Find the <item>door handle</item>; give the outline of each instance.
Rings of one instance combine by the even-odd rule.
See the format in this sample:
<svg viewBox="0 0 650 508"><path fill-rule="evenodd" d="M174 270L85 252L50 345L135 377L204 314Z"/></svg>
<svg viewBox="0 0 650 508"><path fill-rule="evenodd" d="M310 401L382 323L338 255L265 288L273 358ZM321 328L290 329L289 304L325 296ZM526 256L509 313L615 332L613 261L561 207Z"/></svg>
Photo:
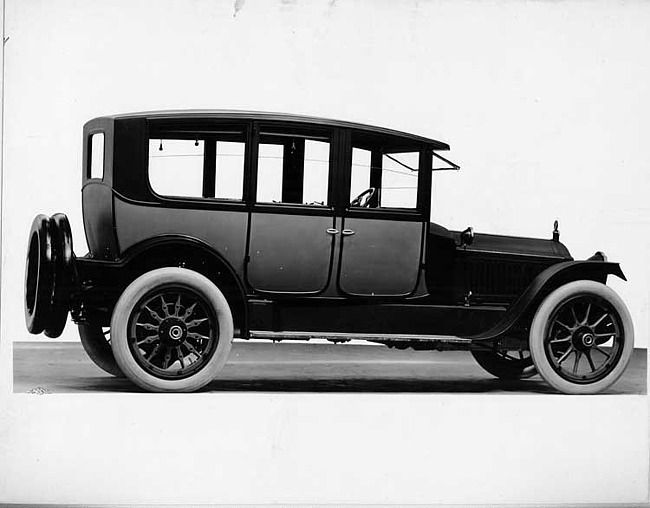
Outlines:
<svg viewBox="0 0 650 508"><path fill-rule="evenodd" d="M350 236L355 234L355 231L348 229L344 229L341 234L345 236Z"/></svg>
<svg viewBox="0 0 650 508"><path fill-rule="evenodd" d="M328 228L326 231L327 234L334 235L338 234L340 232L337 229L333 228Z"/></svg>

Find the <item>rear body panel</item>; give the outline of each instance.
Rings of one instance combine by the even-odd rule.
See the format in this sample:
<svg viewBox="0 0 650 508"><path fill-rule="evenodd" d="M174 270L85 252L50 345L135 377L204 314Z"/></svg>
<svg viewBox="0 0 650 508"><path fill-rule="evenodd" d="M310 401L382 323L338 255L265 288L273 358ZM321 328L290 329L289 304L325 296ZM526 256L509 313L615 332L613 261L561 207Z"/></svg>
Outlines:
<svg viewBox="0 0 650 508"><path fill-rule="evenodd" d="M118 240L115 227L115 219L113 211L113 191L105 182L90 179L84 186L82 192L82 206L86 239L90 255L97 259L115 259L119 253Z"/></svg>
<svg viewBox="0 0 650 508"><path fill-rule="evenodd" d="M246 239L248 220L246 211L242 209L229 211L223 210L203 210L176 208L134 204L116 197L114 201L115 213L115 227L121 253L128 251L144 241L166 235L181 235L200 239L208 244L225 258L238 273L242 274L246 249Z"/></svg>

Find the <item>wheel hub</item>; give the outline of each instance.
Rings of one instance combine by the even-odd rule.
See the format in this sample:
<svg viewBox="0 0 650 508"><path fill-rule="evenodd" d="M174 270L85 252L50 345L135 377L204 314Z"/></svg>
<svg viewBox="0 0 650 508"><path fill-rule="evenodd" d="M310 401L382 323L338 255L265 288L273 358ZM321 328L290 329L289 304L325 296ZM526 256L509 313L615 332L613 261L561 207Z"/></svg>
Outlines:
<svg viewBox="0 0 650 508"><path fill-rule="evenodd" d="M582 336L582 342L586 347L590 347L594 345L595 340L594 335L590 333L587 333Z"/></svg>
<svg viewBox="0 0 650 508"><path fill-rule="evenodd" d="M183 332L181 327L177 325L173 325L169 330L169 334L170 338L174 340L178 340L182 336Z"/></svg>
<svg viewBox="0 0 650 508"><path fill-rule="evenodd" d="M187 328L182 320L175 318L167 318L159 325L159 335L161 339L169 345L178 345L185 339L187 332Z"/></svg>
<svg viewBox="0 0 650 508"><path fill-rule="evenodd" d="M585 351L591 349L596 343L596 339L593 331L589 326L584 326L579 328L574 332L573 337L573 344L575 348L581 351Z"/></svg>

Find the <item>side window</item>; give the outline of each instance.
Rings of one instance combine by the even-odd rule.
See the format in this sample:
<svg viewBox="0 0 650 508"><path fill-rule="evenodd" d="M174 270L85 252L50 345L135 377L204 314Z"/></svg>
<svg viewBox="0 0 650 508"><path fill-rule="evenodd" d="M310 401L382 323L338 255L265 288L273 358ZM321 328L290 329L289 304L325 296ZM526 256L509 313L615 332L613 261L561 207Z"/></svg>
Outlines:
<svg viewBox="0 0 650 508"><path fill-rule="evenodd" d="M350 197L352 199L360 195L370 187L371 152L367 150L359 148L353 148L352 155L351 184Z"/></svg>
<svg viewBox="0 0 650 508"><path fill-rule="evenodd" d="M402 141L389 138L374 138L367 136L353 136L353 142L351 166L350 201L350 208L386 208L415 209L417 205L419 148L414 146L412 151L401 146Z"/></svg>
<svg viewBox="0 0 650 508"><path fill-rule="evenodd" d="M303 201L308 204L313 204L326 205L328 200L329 160L330 146L329 142L310 140L305 140L304 171Z"/></svg>
<svg viewBox="0 0 650 508"><path fill-rule="evenodd" d="M229 141L216 141L216 148L215 163L216 175L215 182L214 197L222 199L243 200L243 192L245 145L243 141L239 142Z"/></svg>
<svg viewBox="0 0 650 508"><path fill-rule="evenodd" d="M149 139L149 157L148 166L149 180L152 190L159 195L169 197L212 198L222 200L241 201L243 197L244 168L246 143L243 133L222 132L194 137L189 133L183 133L181 138L162 133Z"/></svg>
<svg viewBox="0 0 650 508"><path fill-rule="evenodd" d="M407 152L405 153L384 154L382 158L382 175L381 182L380 207L405 208L415 209L417 205L417 193L419 152Z"/></svg>
<svg viewBox="0 0 650 508"><path fill-rule="evenodd" d="M103 179L104 171L104 133L100 132L92 135L90 139L90 178Z"/></svg>
<svg viewBox="0 0 650 508"><path fill-rule="evenodd" d="M158 194L164 196L189 197L203 197L204 141L176 139L162 139L158 140L150 139L149 144L149 178L152 189Z"/></svg>
<svg viewBox="0 0 650 508"><path fill-rule="evenodd" d="M258 153L257 203L277 203L300 204L315 206L327 206L328 200L330 161L330 143L327 137L305 134L276 134L269 132L261 132Z"/></svg>
<svg viewBox="0 0 650 508"><path fill-rule="evenodd" d="M258 166L257 189L257 202L282 202L282 185L284 146L264 143L260 143L258 149Z"/></svg>

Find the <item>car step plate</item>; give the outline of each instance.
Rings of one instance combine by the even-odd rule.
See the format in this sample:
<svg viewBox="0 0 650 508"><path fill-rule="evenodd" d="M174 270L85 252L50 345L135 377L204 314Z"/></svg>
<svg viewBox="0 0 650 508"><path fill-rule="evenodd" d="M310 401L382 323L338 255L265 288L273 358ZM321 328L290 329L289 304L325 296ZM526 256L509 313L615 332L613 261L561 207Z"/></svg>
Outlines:
<svg viewBox="0 0 650 508"><path fill-rule="evenodd" d="M361 333L314 332L291 332L283 331L279 332L269 331L256 331L250 331L250 338L255 339L286 340L300 340L321 339L339 341L359 340L370 341L379 341L383 342L394 341L419 342L439 342L461 344L468 344L472 342L471 339L461 338L453 336L443 336L408 334L383 334Z"/></svg>

